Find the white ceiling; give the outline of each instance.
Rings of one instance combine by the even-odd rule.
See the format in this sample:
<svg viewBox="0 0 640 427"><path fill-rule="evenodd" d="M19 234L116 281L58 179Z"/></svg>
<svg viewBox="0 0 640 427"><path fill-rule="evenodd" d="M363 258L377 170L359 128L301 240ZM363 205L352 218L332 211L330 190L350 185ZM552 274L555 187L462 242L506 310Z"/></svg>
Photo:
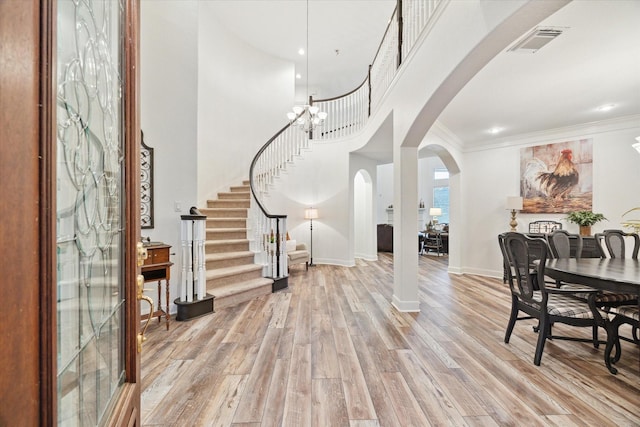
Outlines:
<svg viewBox="0 0 640 427"><path fill-rule="evenodd" d="M457 95L440 116L439 122L456 135L465 148L487 144L515 135L640 114L640 0L575 0L539 25L567 27L565 32L536 53L502 52L490 63ZM316 99L336 96L351 90L363 81L396 4L396 0L309 0L309 91ZM306 0L277 1L265 0L215 0L212 4L217 8L222 22L248 44L278 57L295 62L302 75L302 86L306 85L306 58L299 57L297 50L306 45ZM615 104L614 108L607 112L596 111L603 104ZM486 132L494 126L504 130L495 136Z"/></svg>
<svg viewBox="0 0 640 427"><path fill-rule="evenodd" d="M396 5L396 0L308 0L308 55L302 56L298 54L298 49L307 47L307 0L209 0L226 28L248 44L269 54L295 63L296 72L302 75L298 82L303 96L313 95L315 99L331 98L349 92L365 80L369 65L374 57ZM309 89L307 94L307 76Z"/></svg>
<svg viewBox="0 0 640 427"><path fill-rule="evenodd" d="M439 117L439 121L452 131L467 147L490 142L496 139L548 129L553 129L631 115L640 114L640 1L615 0L611 1L575 0L538 25L568 28L563 34L535 53L503 52L498 55L467 84ZM606 113L596 109L606 104L615 104L614 108ZM501 127L503 131L493 137L488 131L491 127Z"/></svg>

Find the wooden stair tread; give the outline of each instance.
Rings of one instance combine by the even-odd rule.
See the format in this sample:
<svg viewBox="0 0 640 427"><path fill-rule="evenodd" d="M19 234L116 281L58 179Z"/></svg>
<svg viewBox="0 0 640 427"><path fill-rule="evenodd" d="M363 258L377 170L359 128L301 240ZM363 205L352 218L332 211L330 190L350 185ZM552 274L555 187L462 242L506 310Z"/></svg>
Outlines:
<svg viewBox="0 0 640 427"><path fill-rule="evenodd" d="M240 232L248 230L246 229L248 228L206 228L205 232L220 233Z"/></svg>
<svg viewBox="0 0 640 427"><path fill-rule="evenodd" d="M268 287L268 293L271 293L271 288L273 281L272 279L264 278L257 278L246 281L223 285L215 288L211 291L216 298L218 300L227 296L235 295L241 293L263 287Z"/></svg>
<svg viewBox="0 0 640 427"><path fill-rule="evenodd" d="M244 265L234 266L212 269L206 271L206 280L210 280L233 276L235 275L257 271L261 271L263 266L256 264L246 264Z"/></svg>
<svg viewBox="0 0 640 427"><path fill-rule="evenodd" d="M209 212L222 212L239 211L246 212L248 208L244 207L235 207L217 208L208 207L204 208L200 208L199 210L204 213ZM230 217L225 217L228 218Z"/></svg>
<svg viewBox="0 0 640 427"><path fill-rule="evenodd" d="M226 252L207 254L205 256L205 261L217 261L230 259L241 258L252 256L253 258L254 254L252 251L237 251L233 252Z"/></svg>
<svg viewBox="0 0 640 427"><path fill-rule="evenodd" d="M250 241L247 239L226 239L224 240L209 240L205 241L205 246L210 245L222 245L227 244L246 243Z"/></svg>

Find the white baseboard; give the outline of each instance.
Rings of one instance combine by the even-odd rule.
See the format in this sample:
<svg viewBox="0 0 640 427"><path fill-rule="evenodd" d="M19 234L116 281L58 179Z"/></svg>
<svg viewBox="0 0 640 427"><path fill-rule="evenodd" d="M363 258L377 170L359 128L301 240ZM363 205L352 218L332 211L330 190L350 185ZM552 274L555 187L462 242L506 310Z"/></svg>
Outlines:
<svg viewBox="0 0 640 427"><path fill-rule="evenodd" d="M398 299L396 295L393 295L392 300L392 304L398 311L403 312L420 312L419 301L402 301Z"/></svg>
<svg viewBox="0 0 640 427"><path fill-rule="evenodd" d="M489 277L502 279L503 275L503 271L501 270L495 271L497 270L482 269L470 268L466 268L462 274L469 274Z"/></svg>
<svg viewBox="0 0 640 427"><path fill-rule="evenodd" d="M336 259L324 258L314 258L314 264L324 264L341 266L348 267L353 267L355 266L355 262L353 259L351 260Z"/></svg>

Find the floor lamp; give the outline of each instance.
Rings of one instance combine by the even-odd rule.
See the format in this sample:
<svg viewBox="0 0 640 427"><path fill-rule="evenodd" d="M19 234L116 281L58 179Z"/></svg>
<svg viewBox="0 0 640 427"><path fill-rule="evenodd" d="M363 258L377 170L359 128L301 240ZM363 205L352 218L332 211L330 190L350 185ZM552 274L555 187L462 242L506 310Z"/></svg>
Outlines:
<svg viewBox="0 0 640 427"><path fill-rule="evenodd" d="M313 262L313 219L317 219L318 217L318 213L317 209L313 208L307 208L309 209L305 209L304 218L310 220L310 261L309 266L316 266Z"/></svg>

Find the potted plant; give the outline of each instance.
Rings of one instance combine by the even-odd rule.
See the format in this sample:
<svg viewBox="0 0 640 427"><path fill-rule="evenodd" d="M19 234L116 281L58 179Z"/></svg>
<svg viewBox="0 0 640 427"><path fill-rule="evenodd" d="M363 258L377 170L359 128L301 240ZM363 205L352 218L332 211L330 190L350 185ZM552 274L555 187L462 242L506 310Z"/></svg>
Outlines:
<svg viewBox="0 0 640 427"><path fill-rule="evenodd" d="M591 226L595 224L600 221L607 220L602 213L595 213L591 211L576 211L568 214L567 219L568 221L579 225L580 227L580 236L587 236L591 235Z"/></svg>

